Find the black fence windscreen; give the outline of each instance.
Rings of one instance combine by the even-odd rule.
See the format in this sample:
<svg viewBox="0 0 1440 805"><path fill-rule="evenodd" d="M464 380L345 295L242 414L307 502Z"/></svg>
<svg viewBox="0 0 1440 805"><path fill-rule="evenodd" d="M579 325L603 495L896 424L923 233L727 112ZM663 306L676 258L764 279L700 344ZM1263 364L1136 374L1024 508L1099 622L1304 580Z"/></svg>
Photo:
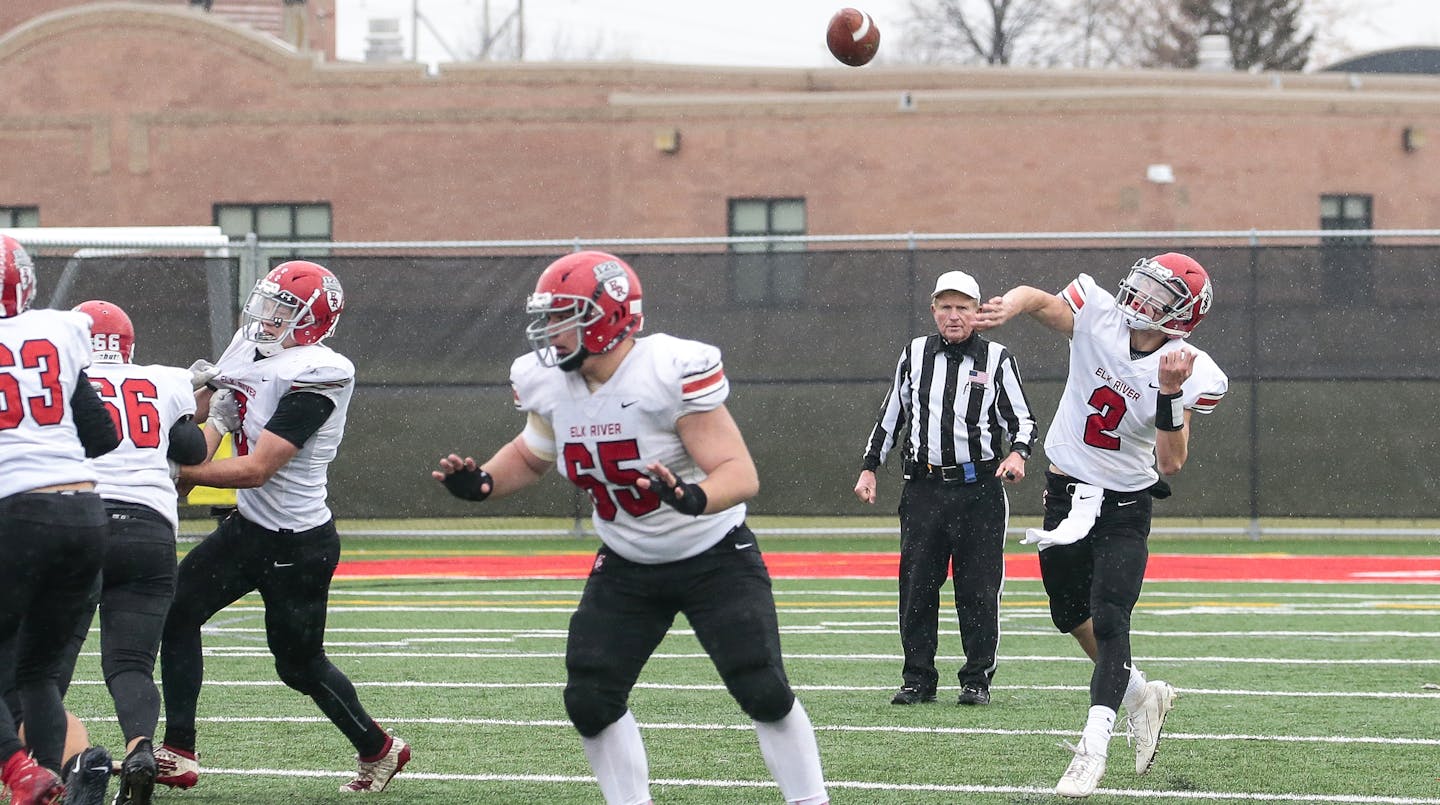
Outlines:
<svg viewBox="0 0 1440 805"><path fill-rule="evenodd" d="M1440 467L1431 415L1440 393L1440 248L1428 245L1186 248L1211 273L1215 304L1191 341L1214 357L1231 379L1231 391L1213 415L1194 418L1189 464L1173 481L1177 494L1157 506L1158 516L1434 517L1440 510ZM1055 292L1082 272L1112 291L1136 258L1168 250L1163 244L1122 248L819 251L769 254L625 254L644 283L646 332L664 332L719 345L732 386L730 405L759 467L763 489L750 508L767 514L856 514L894 511L901 481L892 464L882 469L878 509L857 502L852 493L862 448L903 343L933 329L927 305L937 275L958 268L975 275L987 297L1022 283ZM331 473L332 506L340 517L448 516L480 513L478 508L449 498L427 475L438 456L453 451L486 459L524 425L507 388L510 362L524 351L524 301L540 271L558 255L483 257L362 256L343 254L322 261L342 278L347 308L330 345L355 361L359 380L345 443ZM101 297L126 307L137 327L137 360L185 366L198 357L215 358L215 320L233 324L238 295L216 296L216 286L234 288L234 262L208 258L91 258L66 281L64 307ZM1033 322L1018 320L988 334L1015 352L1043 432L1048 426L1065 377L1066 342ZM548 478L517 497L482 504L485 514L585 515L589 505L560 478ZM1016 514L1039 514L1043 447L1032 458L1029 478L1009 493ZM65 257L38 259L42 303L66 264Z"/></svg>

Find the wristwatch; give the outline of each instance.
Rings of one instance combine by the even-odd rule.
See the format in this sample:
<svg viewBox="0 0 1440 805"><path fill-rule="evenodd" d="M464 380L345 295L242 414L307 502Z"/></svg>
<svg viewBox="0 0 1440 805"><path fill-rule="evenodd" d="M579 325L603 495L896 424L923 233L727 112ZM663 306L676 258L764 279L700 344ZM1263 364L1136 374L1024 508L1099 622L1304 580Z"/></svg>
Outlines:
<svg viewBox="0 0 1440 805"><path fill-rule="evenodd" d="M1025 443L1015 443L1011 445L1011 452L1019 454L1023 460L1029 461L1031 454L1031 450L1029 445Z"/></svg>

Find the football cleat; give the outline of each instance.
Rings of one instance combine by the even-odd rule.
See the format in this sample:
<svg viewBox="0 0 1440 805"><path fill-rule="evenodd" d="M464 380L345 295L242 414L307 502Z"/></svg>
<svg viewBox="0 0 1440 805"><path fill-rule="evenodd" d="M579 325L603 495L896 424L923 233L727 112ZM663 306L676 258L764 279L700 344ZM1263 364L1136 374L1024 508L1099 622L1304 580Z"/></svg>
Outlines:
<svg viewBox="0 0 1440 805"><path fill-rule="evenodd" d="M151 805L154 786L157 778L157 762L149 739L139 741L136 746L125 758L116 772L120 779L119 789L112 805Z"/></svg>
<svg viewBox="0 0 1440 805"><path fill-rule="evenodd" d="M937 696L933 689L923 689L916 685L906 684L898 690L891 700L891 705L910 705L934 702Z"/></svg>
<svg viewBox="0 0 1440 805"><path fill-rule="evenodd" d="M968 683L963 686L957 700L957 705L988 705L991 700L989 687L974 683Z"/></svg>
<svg viewBox="0 0 1440 805"><path fill-rule="evenodd" d="M169 745L162 745L160 749L153 751L157 770L155 782L166 786L183 789L191 788L197 783L200 769L196 752L176 748Z"/></svg>
<svg viewBox="0 0 1440 805"><path fill-rule="evenodd" d="M1143 701L1134 711L1128 714L1129 734L1133 741L1136 773L1142 775L1148 772L1154 763L1163 725L1167 714L1173 707L1177 694L1175 688L1164 681L1155 680L1146 683Z"/></svg>
<svg viewBox="0 0 1440 805"><path fill-rule="evenodd" d="M1063 744L1074 753L1072 760L1056 786L1056 795L1072 798L1084 798L1094 793L1105 771L1107 755L1087 751L1083 738L1078 746Z"/></svg>
<svg viewBox="0 0 1440 805"><path fill-rule="evenodd" d="M409 746L400 738L392 736L388 738L386 746L377 759L372 761L358 760L358 770L355 778L339 788L339 792L362 793L378 793L384 790L391 780L409 762L411 755Z"/></svg>
<svg viewBox="0 0 1440 805"><path fill-rule="evenodd" d="M64 802L68 805L104 805L105 798L111 774L111 756L104 747L93 746L83 749L66 768L65 791Z"/></svg>
<svg viewBox="0 0 1440 805"><path fill-rule="evenodd" d="M48 769L37 764L32 758L17 751L14 757L5 764L6 778L4 782L9 794L10 805L58 805L66 790L58 775Z"/></svg>

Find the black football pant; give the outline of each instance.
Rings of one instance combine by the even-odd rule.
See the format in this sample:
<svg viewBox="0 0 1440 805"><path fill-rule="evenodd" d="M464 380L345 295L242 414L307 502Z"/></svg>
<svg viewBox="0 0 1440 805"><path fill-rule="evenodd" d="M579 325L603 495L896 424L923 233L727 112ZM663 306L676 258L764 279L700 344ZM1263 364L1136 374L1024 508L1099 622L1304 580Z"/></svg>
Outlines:
<svg viewBox="0 0 1440 805"><path fill-rule="evenodd" d="M270 531L233 512L179 563L175 595L165 623L161 652L166 725L164 743L193 752L196 741L196 710L204 673L201 628L215 614L252 591L259 591L264 602L266 635L279 678L288 686L310 697L364 757L378 754L388 737L363 709L352 683L325 655L324 642L329 585L340 555L340 539L333 522L305 531Z"/></svg>
<svg viewBox="0 0 1440 805"><path fill-rule="evenodd" d="M1008 516L1008 501L999 478L985 477L970 485L929 478L910 479L903 486L899 507L901 542L899 581L899 629L905 660L902 674L905 685L933 692L939 683L935 660L937 651L940 591L953 566L955 607L966 661L957 674L960 683L988 687L996 669L999 638L999 609L1004 577L1004 542Z"/></svg>
<svg viewBox="0 0 1440 805"><path fill-rule="evenodd" d="M84 628L93 606L92 591L105 552L106 522L103 502L97 494L81 492L19 494L0 499L0 605L0 644L14 640L13 682L15 695L23 708L29 747L37 762L56 771L60 770L65 732L65 718L59 681L67 656L67 643ZM0 702L0 762L22 748L10 708Z"/></svg>
<svg viewBox="0 0 1440 805"><path fill-rule="evenodd" d="M591 738L623 716L628 707L628 697L644 665L669 630L677 613L684 614L731 694L751 719L765 723L784 719L796 702L783 667L777 619L770 578L752 531L741 524L709 550L683 561L646 565L625 560L605 546L599 550L579 604L570 621L566 655L567 685L563 696L568 715L580 735Z"/></svg>
<svg viewBox="0 0 1440 805"><path fill-rule="evenodd" d="M1069 545L1057 545L1040 552L1039 561L1053 622L1058 630L1069 633L1092 618L1098 653L1091 681L1091 704L1119 709L1128 682L1131 659L1130 615L1139 597L1148 560L1148 542L1154 500L1147 491L1121 492L1106 490L1098 517L1087 537ZM1075 479L1047 471L1043 523L1046 529L1054 528L1069 514Z"/></svg>

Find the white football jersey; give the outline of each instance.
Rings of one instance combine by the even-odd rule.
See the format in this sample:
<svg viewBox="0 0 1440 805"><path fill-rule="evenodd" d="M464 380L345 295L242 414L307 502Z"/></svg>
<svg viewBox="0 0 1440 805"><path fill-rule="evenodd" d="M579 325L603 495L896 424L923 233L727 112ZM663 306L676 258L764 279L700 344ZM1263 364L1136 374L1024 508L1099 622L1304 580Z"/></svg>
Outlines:
<svg viewBox="0 0 1440 805"><path fill-rule="evenodd" d="M677 436L676 421L684 415L712 410L724 404L729 392L719 349L706 344L659 334L638 339L613 376L592 393L580 373L542 366L532 352L519 358L512 364L511 379L518 409L537 414L552 426L553 441L529 428L523 433L527 443L538 455L555 455L558 472L589 493L594 504L593 523L602 541L619 555L634 562L653 564L681 560L704 552L745 520L746 506L742 503L717 513L689 516L660 501L657 493L634 485L651 462L661 462L686 482L697 483L705 478Z"/></svg>
<svg viewBox="0 0 1440 805"><path fill-rule="evenodd" d="M14 317L0 317L0 498L46 486L97 480L78 436L70 403L80 373L91 365L90 318L84 313L33 308Z"/></svg>
<svg viewBox="0 0 1440 805"><path fill-rule="evenodd" d="M107 409L120 428L121 441L116 449L91 461L100 479L95 491L106 499L147 506L166 518L178 530L177 491L169 473L170 427L182 417L195 412L196 407L188 370L159 365L95 362L88 374Z"/></svg>
<svg viewBox="0 0 1440 805"><path fill-rule="evenodd" d="M1046 458L1067 475L1115 491L1138 491L1149 487L1159 478L1155 468L1156 414L1160 356L1183 348L1195 354L1192 373L1182 386L1181 405L1197 414L1210 414L1228 390L1228 379L1209 355L1182 339L1169 339L1159 350L1134 360L1130 359L1129 330L1114 296L1099 287L1089 275L1083 273L1058 294L1074 313L1074 328L1070 342L1069 374L1058 409L1045 441Z"/></svg>
<svg viewBox="0 0 1440 805"><path fill-rule="evenodd" d="M319 394L333 400L335 409L318 431L262 487L237 490L237 506L242 516L270 530L307 530L327 523L332 516L326 502L328 464L334 459L342 439L350 400L353 392L355 370L351 361L322 344L293 346L267 358L257 354L255 345L238 332L216 365L219 371L212 384L235 391L241 415L241 430L234 434L236 456L246 455L261 435L285 394L300 391Z"/></svg>

